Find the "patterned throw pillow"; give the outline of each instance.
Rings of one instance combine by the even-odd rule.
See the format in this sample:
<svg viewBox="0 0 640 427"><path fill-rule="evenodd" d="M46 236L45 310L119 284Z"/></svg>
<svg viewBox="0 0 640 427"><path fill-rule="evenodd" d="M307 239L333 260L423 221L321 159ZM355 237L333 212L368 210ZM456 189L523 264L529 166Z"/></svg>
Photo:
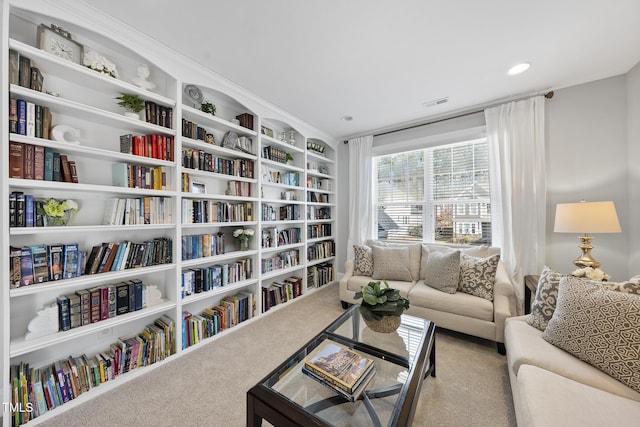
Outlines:
<svg viewBox="0 0 640 427"><path fill-rule="evenodd" d="M354 276L373 276L373 260L372 251L370 247L365 245L353 245L354 253Z"/></svg>
<svg viewBox="0 0 640 427"><path fill-rule="evenodd" d="M426 285L435 289L448 293L453 294L457 291L460 269L460 251L456 250L454 251L430 251L426 263L426 269L427 273L424 280Z"/></svg>
<svg viewBox="0 0 640 427"><path fill-rule="evenodd" d="M547 341L599 369L640 393L640 329L640 296L622 292L612 291L595 284L569 276L561 279L556 309L554 314L542 336Z"/></svg>
<svg viewBox="0 0 640 427"><path fill-rule="evenodd" d="M495 255L485 258L476 257L462 253L460 260L460 274L458 286L459 291L493 301L493 291L498 264L500 259L500 255Z"/></svg>
<svg viewBox="0 0 640 427"><path fill-rule="evenodd" d="M395 280L412 282L412 278L409 266L409 247L390 247L372 246L373 258L373 273L372 278L378 280Z"/></svg>
<svg viewBox="0 0 640 427"><path fill-rule="evenodd" d="M552 317L555 309L558 292L558 288L562 275L546 266L545 266L540 276L537 287L536 294L533 301L530 314L527 319L528 324L542 331L546 329L548 323Z"/></svg>

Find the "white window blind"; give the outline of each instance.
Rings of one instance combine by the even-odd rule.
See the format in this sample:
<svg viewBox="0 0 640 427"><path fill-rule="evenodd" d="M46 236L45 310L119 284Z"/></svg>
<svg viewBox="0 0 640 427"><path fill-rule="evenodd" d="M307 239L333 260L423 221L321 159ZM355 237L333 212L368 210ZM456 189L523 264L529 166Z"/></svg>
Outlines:
<svg viewBox="0 0 640 427"><path fill-rule="evenodd" d="M375 157L373 177L377 215L378 239L385 240L439 242L479 244L491 242L490 196L488 150L485 138L476 140Z"/></svg>

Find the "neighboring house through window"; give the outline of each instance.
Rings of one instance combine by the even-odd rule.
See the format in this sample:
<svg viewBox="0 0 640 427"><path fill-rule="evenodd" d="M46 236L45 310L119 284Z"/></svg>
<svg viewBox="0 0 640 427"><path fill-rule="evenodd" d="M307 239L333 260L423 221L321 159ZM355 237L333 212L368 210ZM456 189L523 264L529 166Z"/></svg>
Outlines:
<svg viewBox="0 0 640 427"><path fill-rule="evenodd" d="M483 244L491 244L491 221L488 150L486 138L478 139L399 153L373 157L374 208L378 211L377 219L378 239L385 240Z"/></svg>

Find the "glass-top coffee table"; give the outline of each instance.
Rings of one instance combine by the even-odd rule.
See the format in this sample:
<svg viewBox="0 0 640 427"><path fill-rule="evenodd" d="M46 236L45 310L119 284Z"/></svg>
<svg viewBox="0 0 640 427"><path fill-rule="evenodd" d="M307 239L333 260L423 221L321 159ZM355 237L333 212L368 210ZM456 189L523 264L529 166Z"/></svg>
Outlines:
<svg viewBox="0 0 640 427"><path fill-rule="evenodd" d="M397 331L390 333L377 333L367 327L359 312L358 306L354 305L341 316L247 392L247 426L261 426L263 419L276 426L407 426L411 424L423 381L427 375L435 376L435 323L405 314L401 318L401 324ZM373 360L375 367L375 375L358 400L351 402L303 373L302 368L307 357L317 347L327 341L332 341L344 345Z"/></svg>

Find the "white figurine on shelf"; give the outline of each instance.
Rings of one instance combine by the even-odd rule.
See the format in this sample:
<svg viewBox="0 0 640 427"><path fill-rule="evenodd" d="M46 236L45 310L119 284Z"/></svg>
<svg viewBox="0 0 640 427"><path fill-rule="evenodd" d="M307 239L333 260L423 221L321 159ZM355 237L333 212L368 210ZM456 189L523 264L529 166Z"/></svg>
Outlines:
<svg viewBox="0 0 640 427"><path fill-rule="evenodd" d="M52 334L57 333L59 328L58 311L58 307L55 303L46 306L39 310L34 318L30 320L27 329L28 330L25 336L25 340L33 339Z"/></svg>
<svg viewBox="0 0 640 427"><path fill-rule="evenodd" d="M156 84L147 80L150 75L150 70L147 64L141 64L137 69L137 77L132 79L133 83L143 89L148 90L153 90L156 86Z"/></svg>

